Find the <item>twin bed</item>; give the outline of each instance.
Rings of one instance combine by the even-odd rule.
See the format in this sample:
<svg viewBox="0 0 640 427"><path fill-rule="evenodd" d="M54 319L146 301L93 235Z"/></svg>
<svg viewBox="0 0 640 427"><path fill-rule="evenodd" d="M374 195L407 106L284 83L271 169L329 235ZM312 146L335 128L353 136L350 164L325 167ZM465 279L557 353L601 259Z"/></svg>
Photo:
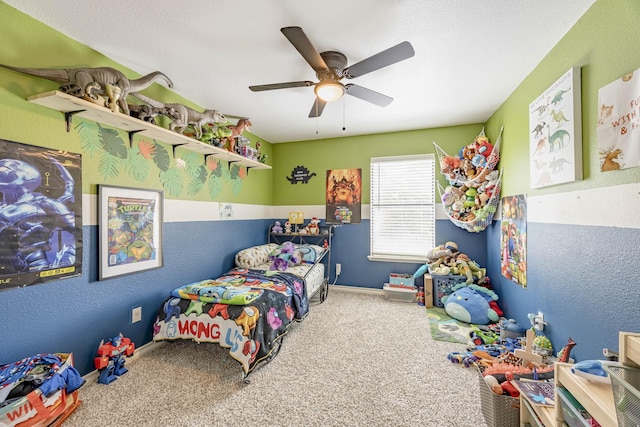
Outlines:
<svg viewBox="0 0 640 427"><path fill-rule="evenodd" d="M287 242L280 243L278 236L269 236L270 243L240 250L235 257L236 267L219 277L183 285L173 290L170 297L164 301L158 312L153 332L153 341L186 339L202 342L218 343L221 347L228 348L230 356L242 364L243 378L248 383L247 376L262 362L268 362L276 356L289 327L295 322L304 320L309 310L309 299L318 293L321 302L325 300L328 290L329 270L324 265L330 266L329 256L330 246L326 243L322 246L308 243L300 236L290 236L295 241L296 259L283 271L273 269L274 257Z"/></svg>

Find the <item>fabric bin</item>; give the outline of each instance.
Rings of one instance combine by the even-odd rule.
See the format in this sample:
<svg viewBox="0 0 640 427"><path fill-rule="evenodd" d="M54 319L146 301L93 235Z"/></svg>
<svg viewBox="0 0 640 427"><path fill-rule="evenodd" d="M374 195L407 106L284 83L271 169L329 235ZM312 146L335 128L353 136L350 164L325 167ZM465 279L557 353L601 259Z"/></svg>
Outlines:
<svg viewBox="0 0 640 427"><path fill-rule="evenodd" d="M519 427L520 423L520 403L519 398L512 397L505 395L498 395L494 393L486 383L480 370L478 370L479 385L480 393L481 409L486 423L488 427Z"/></svg>
<svg viewBox="0 0 640 427"><path fill-rule="evenodd" d="M437 275L431 274L432 279L433 283L433 302L434 306L442 308L444 307L444 303L442 301L442 297L450 294L453 292L452 288L458 284L466 282L467 277L462 275Z"/></svg>
<svg viewBox="0 0 640 427"><path fill-rule="evenodd" d="M10 403L0 408L0 426L11 426L18 425L21 427L31 427L49 425L53 423L56 419L62 418L74 411L79 404L78 393L77 387L83 385L84 381L74 369L74 375L69 374L68 379L74 378L74 390L70 392L66 388L62 388L46 396L40 388L32 391L26 395L15 399ZM58 367L56 374L63 375L64 371L73 369L73 357L71 353L67 354L58 353L54 355L61 359L62 365ZM70 383L66 384L70 387Z"/></svg>

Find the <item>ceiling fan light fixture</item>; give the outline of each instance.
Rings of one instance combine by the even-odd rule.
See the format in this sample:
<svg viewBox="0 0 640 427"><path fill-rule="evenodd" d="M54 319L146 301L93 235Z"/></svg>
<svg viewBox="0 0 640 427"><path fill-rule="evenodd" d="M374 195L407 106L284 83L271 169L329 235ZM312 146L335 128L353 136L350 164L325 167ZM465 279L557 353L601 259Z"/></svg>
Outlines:
<svg viewBox="0 0 640 427"><path fill-rule="evenodd" d="M326 81L317 84L314 89L315 94L321 99L327 102L332 102L337 100L341 98L345 93L345 89L344 85L338 82L332 81Z"/></svg>

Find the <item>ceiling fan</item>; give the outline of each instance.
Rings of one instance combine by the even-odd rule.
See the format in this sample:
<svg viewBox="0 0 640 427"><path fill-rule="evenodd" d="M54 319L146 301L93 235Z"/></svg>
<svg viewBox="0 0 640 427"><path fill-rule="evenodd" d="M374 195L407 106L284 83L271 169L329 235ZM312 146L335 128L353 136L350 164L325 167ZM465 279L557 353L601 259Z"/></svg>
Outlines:
<svg viewBox="0 0 640 427"><path fill-rule="evenodd" d="M347 67L347 57L339 51L327 51L318 53L301 28L295 27L283 27L281 31L314 70L319 81L298 81L250 86L249 89L253 91L262 91L289 88L314 86L316 98L309 114L311 118L320 116L326 104L341 98L345 93L382 107L386 106L392 102L393 98L355 84L344 84L340 82L343 78L352 79L412 57L415 53L411 44L405 41L352 65Z"/></svg>

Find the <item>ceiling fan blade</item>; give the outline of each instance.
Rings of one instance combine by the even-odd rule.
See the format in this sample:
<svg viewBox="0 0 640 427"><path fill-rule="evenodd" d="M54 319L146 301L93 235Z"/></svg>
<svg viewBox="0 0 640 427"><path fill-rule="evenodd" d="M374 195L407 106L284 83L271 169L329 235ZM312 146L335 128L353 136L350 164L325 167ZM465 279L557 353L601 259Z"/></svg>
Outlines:
<svg viewBox="0 0 640 427"><path fill-rule="evenodd" d="M255 92L258 91L262 91L279 89L301 87L306 87L313 86L315 83L311 81L298 81L294 82L289 82L270 84L249 86L250 90Z"/></svg>
<svg viewBox="0 0 640 427"><path fill-rule="evenodd" d="M285 27L280 30L290 42L298 51L316 72L320 72L328 69L327 65L300 27Z"/></svg>
<svg viewBox="0 0 640 427"><path fill-rule="evenodd" d="M345 78L355 78L404 60L414 56L415 52L412 46L407 40L396 45L346 68L343 72Z"/></svg>
<svg viewBox="0 0 640 427"><path fill-rule="evenodd" d="M390 104L394 99L382 94L358 85L352 84L345 85L346 93L350 95L361 99L379 106L384 107Z"/></svg>
<svg viewBox="0 0 640 427"><path fill-rule="evenodd" d="M308 117L311 118L319 117L322 113L327 102L323 100L318 97L316 97L313 105Z"/></svg>

